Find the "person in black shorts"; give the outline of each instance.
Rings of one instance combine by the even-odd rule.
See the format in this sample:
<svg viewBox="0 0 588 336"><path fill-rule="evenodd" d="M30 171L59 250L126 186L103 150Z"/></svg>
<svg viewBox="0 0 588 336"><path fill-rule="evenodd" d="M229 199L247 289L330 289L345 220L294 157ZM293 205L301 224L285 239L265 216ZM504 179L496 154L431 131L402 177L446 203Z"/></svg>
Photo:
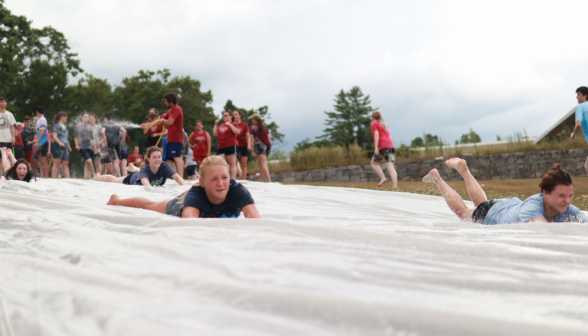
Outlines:
<svg viewBox="0 0 588 336"><path fill-rule="evenodd" d="M242 211L247 218L260 218L258 210L248 190L241 184L230 178L229 167L225 160L218 156L212 156L203 160L200 169L200 182L174 199L162 201L154 201L141 197L121 199L114 193L106 204L110 205L131 207L149 210L183 218L234 218L239 217Z"/></svg>
<svg viewBox="0 0 588 336"><path fill-rule="evenodd" d="M127 132L124 128L117 124L113 122L113 115L110 111L104 114L104 122L102 130L102 135L106 140L107 154L109 158L112 162L113 170L115 176L121 176L120 166L121 148L121 143L123 138L126 137Z"/></svg>

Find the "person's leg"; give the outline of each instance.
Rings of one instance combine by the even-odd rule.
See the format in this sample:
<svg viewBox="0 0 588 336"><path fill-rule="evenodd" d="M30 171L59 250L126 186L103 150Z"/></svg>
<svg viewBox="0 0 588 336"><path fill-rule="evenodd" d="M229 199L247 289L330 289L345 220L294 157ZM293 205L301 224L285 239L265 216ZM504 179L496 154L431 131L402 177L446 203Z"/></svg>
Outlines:
<svg viewBox="0 0 588 336"><path fill-rule="evenodd" d="M171 165L173 169L177 172L175 161L171 159L165 161L167 162L167 163Z"/></svg>
<svg viewBox="0 0 588 336"><path fill-rule="evenodd" d="M466 221L471 221L472 215L475 209L468 209L463 200L440 176L437 169L433 169L421 180L426 183L435 183L441 192L446 202L449 207L461 220Z"/></svg>
<svg viewBox="0 0 588 336"><path fill-rule="evenodd" d="M88 176L85 178L93 178L94 174L94 168L92 164L92 159L89 159L85 160L85 165Z"/></svg>
<svg viewBox="0 0 588 336"><path fill-rule="evenodd" d="M236 155L237 154L233 155L227 156L225 158L227 162L229 165L229 169L230 175L232 179L236 179L237 174Z"/></svg>
<svg viewBox="0 0 588 336"><path fill-rule="evenodd" d="M126 169L128 173L136 172L140 171L140 168L136 167L134 164L130 163L128 164Z"/></svg>
<svg viewBox="0 0 588 336"><path fill-rule="evenodd" d="M487 201L487 197L485 193L479 184L470 172L467 166L467 162L465 160L458 158L453 158L446 161L445 163L451 167L457 170L462 176L466 184L466 188L470 197L470 198L476 207L483 202Z"/></svg>
<svg viewBox="0 0 588 336"><path fill-rule="evenodd" d="M246 181L247 177L248 170L247 166L248 162L248 157L246 156L242 156L241 159L241 179Z"/></svg>
<svg viewBox="0 0 588 336"><path fill-rule="evenodd" d="M54 157L53 162L51 177L53 178L57 178L58 176L59 170L59 166L61 163L61 159L57 159L55 158Z"/></svg>
<svg viewBox="0 0 588 336"><path fill-rule="evenodd" d="M113 194L107 204L108 205L120 206L137 208L149 210L159 212L165 214L166 212L166 207L170 200L160 201L153 201L146 198L140 197L134 197L125 199L121 199L115 194Z"/></svg>
<svg viewBox="0 0 588 336"><path fill-rule="evenodd" d="M173 157L173 161L174 161L176 167L176 171L180 177L181 175L182 179L184 175L184 163L182 157Z"/></svg>
<svg viewBox="0 0 588 336"><path fill-rule="evenodd" d="M33 171L36 175L38 174L37 169L37 167L38 159L37 159L33 156L31 167ZM39 177L42 177L42 174L39 174Z"/></svg>
<svg viewBox="0 0 588 336"><path fill-rule="evenodd" d="M393 184L392 188L397 188L397 173L394 167L394 162L387 162L386 165L388 171L391 177L392 182Z"/></svg>
<svg viewBox="0 0 588 336"><path fill-rule="evenodd" d="M61 162L63 174L65 178L70 178L69 165L69 161L65 161L61 160L63 161Z"/></svg>
<svg viewBox="0 0 588 336"><path fill-rule="evenodd" d="M588 175L588 156L584 165L584 167Z"/></svg>
<svg viewBox="0 0 588 336"><path fill-rule="evenodd" d="M120 162L120 166L121 174L124 175L125 175L124 172L128 162L127 159L121 159Z"/></svg>
<svg viewBox="0 0 588 336"><path fill-rule="evenodd" d="M114 175L118 177L122 176L121 175L120 166L120 161L119 159L115 159L112 164L114 171Z"/></svg>
<svg viewBox="0 0 588 336"><path fill-rule="evenodd" d="M242 170L240 162L241 161L237 158L236 162L237 174L241 179L243 179Z"/></svg>
<svg viewBox="0 0 588 336"><path fill-rule="evenodd" d="M371 164L372 168L376 173L380 179L381 180L379 184L378 183L378 187L382 186L387 180L381 168L378 163L379 162L374 161L372 157Z"/></svg>
<svg viewBox="0 0 588 336"><path fill-rule="evenodd" d="M43 156L45 157L39 157L40 167L40 169L42 177L46 177L47 178L49 177L49 173L50 167L49 161L47 156Z"/></svg>
<svg viewBox="0 0 588 336"><path fill-rule="evenodd" d="M199 168L203 160L195 160L197 165L196 168L196 172L200 171L199 170Z"/></svg>
<svg viewBox="0 0 588 336"><path fill-rule="evenodd" d="M3 147L3 148L0 149L0 151L2 158L2 164L3 172L5 172L9 170L11 166L12 166L9 158L7 153L7 149Z"/></svg>
<svg viewBox="0 0 588 336"><path fill-rule="evenodd" d="M124 177L118 177L111 175L102 175L97 173L94 177L93 180L97 181L115 183L123 183Z"/></svg>
<svg viewBox="0 0 588 336"><path fill-rule="evenodd" d="M268 182L271 182L271 180L268 167L267 166L267 156L263 154L258 154L258 158L260 173L260 181L264 182L263 181L264 176L266 178Z"/></svg>
<svg viewBox="0 0 588 336"><path fill-rule="evenodd" d="M94 160L95 171L96 173L100 173L102 168L102 166L100 162L100 155L97 155Z"/></svg>

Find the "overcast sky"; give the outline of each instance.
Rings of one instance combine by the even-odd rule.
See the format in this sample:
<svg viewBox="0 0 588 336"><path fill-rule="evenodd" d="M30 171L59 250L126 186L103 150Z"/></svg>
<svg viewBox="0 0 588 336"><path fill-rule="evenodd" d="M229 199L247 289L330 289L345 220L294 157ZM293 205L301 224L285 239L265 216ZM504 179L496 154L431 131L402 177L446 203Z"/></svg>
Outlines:
<svg viewBox="0 0 588 336"><path fill-rule="evenodd" d="M496 136L524 130L538 136L576 104L575 91L578 86L588 85L588 62L586 1L539 2L535 1L342 1L316 0L309 1L185 0L6 0L5 4L14 14L26 15L37 28L50 25L64 33L78 54L83 70L116 85L141 70L171 69L172 76L189 76L201 80L203 90L212 90L214 111L218 115L229 98L239 107L254 108L268 104L272 117L286 136L283 149L288 150L306 137L314 138L322 133L325 116L323 112L332 110L334 96L342 89L347 90L356 85L372 97L372 106L380 109L396 143L407 143L424 132L438 135L446 141L453 142L472 127L486 141L496 141Z"/></svg>

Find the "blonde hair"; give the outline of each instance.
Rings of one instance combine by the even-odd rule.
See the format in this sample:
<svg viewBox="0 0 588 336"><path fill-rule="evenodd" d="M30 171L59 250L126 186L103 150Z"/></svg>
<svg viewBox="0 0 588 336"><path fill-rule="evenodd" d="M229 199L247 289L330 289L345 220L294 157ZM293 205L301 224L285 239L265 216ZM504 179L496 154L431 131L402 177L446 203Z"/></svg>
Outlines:
<svg viewBox="0 0 588 336"><path fill-rule="evenodd" d="M381 112L377 111L373 111L372 114L372 118L374 119L383 125L384 131L388 130L387 129L386 125L382 121L382 116Z"/></svg>
<svg viewBox="0 0 588 336"><path fill-rule="evenodd" d="M192 188L197 187L202 187L200 182L206 175L209 168L213 166L220 165L226 167L227 170L229 170L229 165L226 160L219 156L211 156L204 159L198 168L199 178L199 182L195 183L192 187L181 196L181 204L183 209L186 195Z"/></svg>

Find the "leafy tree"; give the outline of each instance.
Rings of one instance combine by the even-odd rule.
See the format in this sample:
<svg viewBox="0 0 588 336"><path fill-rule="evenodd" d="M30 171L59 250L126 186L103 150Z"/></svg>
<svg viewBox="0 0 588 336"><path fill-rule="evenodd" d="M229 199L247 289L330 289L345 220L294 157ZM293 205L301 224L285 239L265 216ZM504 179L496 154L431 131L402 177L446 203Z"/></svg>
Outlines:
<svg viewBox="0 0 588 336"><path fill-rule="evenodd" d="M471 143L477 143L481 142L481 137L472 129L474 128L470 128L470 132L462 135L460 141L460 143L464 144Z"/></svg>
<svg viewBox="0 0 588 336"><path fill-rule="evenodd" d="M425 134L425 143L428 145L437 145L440 143L439 138L437 135Z"/></svg>
<svg viewBox="0 0 588 336"><path fill-rule="evenodd" d="M347 146L356 142L360 146L373 146L373 141L371 137L371 130L370 126L371 120L369 113L376 110L370 106L371 102L369 94L366 97L358 86L353 86L350 91L346 92L342 90L336 95L335 99L334 112L323 112L327 115L327 119L325 123L326 127L322 136L316 138L321 139L328 140L338 145Z"/></svg>
<svg viewBox="0 0 588 336"><path fill-rule="evenodd" d="M312 147L327 147L335 145L330 141L328 140L321 140L313 141L309 138L307 138L296 144L295 148L294 146L294 151L298 151L306 149Z"/></svg>
<svg viewBox="0 0 588 336"><path fill-rule="evenodd" d="M77 54L71 53L69 45L64 35L50 26L41 29L31 28L31 21L25 17L13 15L4 5L4 0L0 0L0 84L0 94L7 97L13 107L25 114L31 114L37 105L45 105L47 109L47 115L49 119L56 111L63 108L63 99L69 75L75 76L83 71L80 67L80 61L76 59Z"/></svg>
<svg viewBox="0 0 588 336"><path fill-rule="evenodd" d="M424 142L422 138L421 137L417 137L411 141L411 147L415 148L419 147L423 147L424 146Z"/></svg>
<svg viewBox="0 0 588 336"><path fill-rule="evenodd" d="M65 103L64 101L65 110L69 112L73 117L83 112L87 112L96 114L100 116L113 109L113 97L112 86L104 79L96 78L87 73L84 77L79 79L76 85L67 86L65 93Z"/></svg>
<svg viewBox="0 0 588 336"><path fill-rule="evenodd" d="M249 117L256 113L260 114L265 124L269 131L270 136L272 141L272 147L275 147L275 144L282 143L285 135L279 132L279 126L273 121L270 122L271 114L267 105L260 107L257 109L252 109L248 110L244 108L239 108L235 106L233 102L229 99L225 104L224 111L233 111L237 110L241 111L244 115L244 120L242 121L248 122L251 127L251 122L249 121Z"/></svg>

